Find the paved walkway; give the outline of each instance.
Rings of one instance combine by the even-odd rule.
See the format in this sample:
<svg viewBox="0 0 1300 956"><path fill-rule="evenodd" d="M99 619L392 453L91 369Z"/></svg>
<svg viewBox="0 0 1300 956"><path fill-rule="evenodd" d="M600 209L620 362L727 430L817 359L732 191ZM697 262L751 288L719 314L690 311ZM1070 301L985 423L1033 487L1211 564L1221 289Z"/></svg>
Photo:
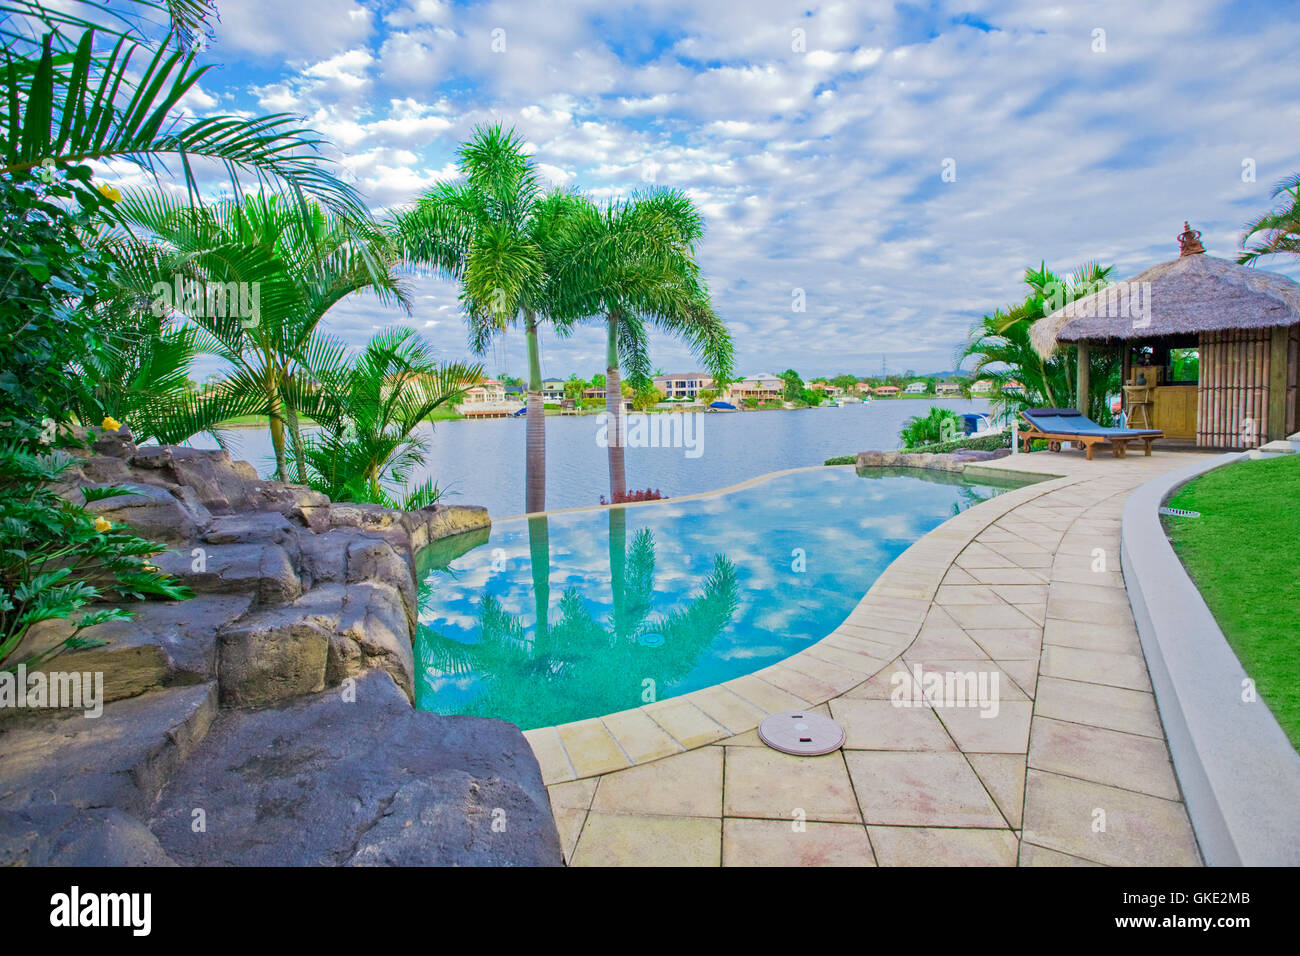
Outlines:
<svg viewBox="0 0 1300 956"><path fill-rule="evenodd" d="M885 571L847 621L824 640L778 665L713 688L599 719L527 732L547 782L566 858L573 865L1199 865L1200 857L1175 778L1120 571L1120 515L1128 492L1158 473L1187 465L1190 452L1118 459L1068 452L1015 456L1005 467L1064 476L1007 493L953 518L917 542ZM846 747L824 757L790 757L763 746L753 729L766 713L801 708L831 715L847 729ZM972 674L985 685L982 708L949 701L905 707L891 698L900 686L910 697L917 667L923 675Z"/></svg>

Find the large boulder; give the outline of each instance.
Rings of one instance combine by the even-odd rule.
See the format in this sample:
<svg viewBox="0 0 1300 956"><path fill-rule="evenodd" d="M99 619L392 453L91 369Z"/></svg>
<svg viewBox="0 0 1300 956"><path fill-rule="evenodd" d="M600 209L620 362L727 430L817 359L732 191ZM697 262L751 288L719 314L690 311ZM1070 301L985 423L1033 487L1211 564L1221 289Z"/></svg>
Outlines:
<svg viewBox="0 0 1300 956"><path fill-rule="evenodd" d="M88 502L85 507L90 514L115 522L126 523L138 536L169 544L187 544L195 538L199 531L201 518L167 489L148 484L133 483L120 483L123 494Z"/></svg>
<svg viewBox="0 0 1300 956"><path fill-rule="evenodd" d="M222 703L230 706L259 707L325 689L330 649L338 631L346 590L340 587L314 589L294 604L253 612L221 631L219 638L219 668Z"/></svg>
<svg viewBox="0 0 1300 956"><path fill-rule="evenodd" d="M279 545L265 541L261 543L219 545L201 544L185 552L165 552L154 559L155 565L199 593L250 593L260 605L273 606L295 601L303 592L302 584L288 553Z"/></svg>
<svg viewBox="0 0 1300 956"><path fill-rule="evenodd" d="M546 791L530 747L516 727L505 722L467 717L445 717L415 710L387 674L372 670L349 685L270 709L222 712L199 753L171 780L155 806L149 825L170 859L191 865L561 865L561 854ZM204 810L205 828L196 832L195 809Z"/></svg>

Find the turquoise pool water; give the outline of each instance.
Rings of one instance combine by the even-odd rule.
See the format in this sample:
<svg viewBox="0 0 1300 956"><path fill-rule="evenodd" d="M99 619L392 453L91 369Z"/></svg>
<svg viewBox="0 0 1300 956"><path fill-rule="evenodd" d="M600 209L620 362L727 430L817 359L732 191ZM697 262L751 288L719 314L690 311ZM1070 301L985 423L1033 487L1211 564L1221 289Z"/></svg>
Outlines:
<svg viewBox="0 0 1300 956"><path fill-rule="evenodd" d="M420 625L415 649L417 706L433 712L501 717L528 729L611 713L720 683L776 663L826 636L845 619L884 568L914 541L957 512L1000 493L1005 488L935 472L875 472L867 478L844 466L784 475L740 491L695 500L504 521L482 532L440 542L421 553Z"/></svg>

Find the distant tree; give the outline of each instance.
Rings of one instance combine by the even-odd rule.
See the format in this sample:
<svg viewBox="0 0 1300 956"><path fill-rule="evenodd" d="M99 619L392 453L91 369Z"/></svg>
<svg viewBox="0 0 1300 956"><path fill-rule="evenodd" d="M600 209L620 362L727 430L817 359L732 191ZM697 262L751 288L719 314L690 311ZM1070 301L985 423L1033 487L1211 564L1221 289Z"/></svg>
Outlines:
<svg viewBox="0 0 1300 956"><path fill-rule="evenodd" d="M1253 263L1263 256L1284 253L1300 256L1300 173L1277 184L1272 191L1272 197L1279 201L1275 208L1246 224L1242 244L1246 251L1236 259L1240 263ZM1254 246L1245 246L1252 238L1257 239Z"/></svg>
<svg viewBox="0 0 1300 956"><path fill-rule="evenodd" d="M596 373L590 378L591 387L595 388L604 389L606 386L606 377L604 373Z"/></svg>

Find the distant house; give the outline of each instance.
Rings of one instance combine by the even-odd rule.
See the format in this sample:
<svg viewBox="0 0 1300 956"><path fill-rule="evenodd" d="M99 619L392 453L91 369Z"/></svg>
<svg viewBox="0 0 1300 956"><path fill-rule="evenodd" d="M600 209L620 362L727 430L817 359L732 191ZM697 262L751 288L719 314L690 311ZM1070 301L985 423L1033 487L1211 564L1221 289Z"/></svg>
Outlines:
<svg viewBox="0 0 1300 956"><path fill-rule="evenodd" d="M943 397L960 396L962 392L962 386L960 382L950 380L939 383L936 387L936 395Z"/></svg>
<svg viewBox="0 0 1300 956"><path fill-rule="evenodd" d="M909 383L903 391L904 394L924 394L928 392L928 383L921 381Z"/></svg>
<svg viewBox="0 0 1300 956"><path fill-rule="evenodd" d="M474 386L466 390L462 404L468 405L477 404L499 404L505 401L506 395L506 388L500 381L490 378L485 378Z"/></svg>
<svg viewBox="0 0 1300 956"><path fill-rule="evenodd" d="M1016 380L1012 380L1003 385L1002 390L1005 393L1009 393L1023 395L1025 392L1024 386Z"/></svg>
<svg viewBox="0 0 1300 956"><path fill-rule="evenodd" d="M543 398L547 402L559 402L563 400L565 396L564 380L557 378L547 378L542 381Z"/></svg>
<svg viewBox="0 0 1300 956"><path fill-rule="evenodd" d="M992 381L984 379L976 382L972 384L971 389L972 394L987 394L993 390L993 385Z"/></svg>
<svg viewBox="0 0 1300 956"><path fill-rule="evenodd" d="M872 389L869 383L865 381L858 381L855 385L855 390L860 393L865 394L870 393Z"/></svg>
<svg viewBox="0 0 1300 956"><path fill-rule="evenodd" d="M888 397L896 397L900 391L897 386L889 385L884 385L874 388L874 394L878 396L882 395Z"/></svg>
<svg viewBox="0 0 1300 956"><path fill-rule="evenodd" d="M815 382L810 385L812 389L820 391L827 396L832 398L840 395L844 390L840 387L829 383L821 382Z"/></svg>
<svg viewBox="0 0 1300 956"><path fill-rule="evenodd" d="M591 387L583 390L583 399L604 399L606 396L606 389L603 387Z"/></svg>
<svg viewBox="0 0 1300 956"><path fill-rule="evenodd" d="M700 391L712 388L714 379L704 372L689 372L657 376L653 380L654 386L664 393L665 399L681 399L696 400Z"/></svg>
<svg viewBox="0 0 1300 956"><path fill-rule="evenodd" d="M522 385L506 385L504 391L508 400L524 401L526 398L526 388Z"/></svg>
<svg viewBox="0 0 1300 956"><path fill-rule="evenodd" d="M784 380L770 373L761 373L732 383L727 390L727 400L734 403L750 399L761 401L780 400L784 393Z"/></svg>

